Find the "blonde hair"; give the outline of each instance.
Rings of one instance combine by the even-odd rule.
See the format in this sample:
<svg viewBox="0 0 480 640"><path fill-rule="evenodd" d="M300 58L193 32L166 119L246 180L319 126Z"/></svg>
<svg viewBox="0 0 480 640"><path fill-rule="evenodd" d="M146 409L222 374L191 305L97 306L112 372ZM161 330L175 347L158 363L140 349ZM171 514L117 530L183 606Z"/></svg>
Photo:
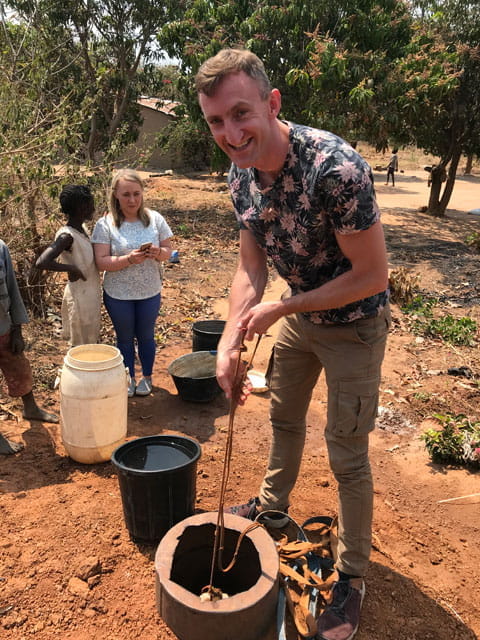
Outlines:
<svg viewBox="0 0 480 640"><path fill-rule="evenodd" d="M121 210L119 201L115 194L118 183L121 179L128 181L135 182L140 186L143 194L144 188L144 184L140 175L134 170L126 168L118 171L113 176L109 192L109 210L113 218L116 227L120 227L125 219L123 212ZM142 200L138 212L138 217L145 227L149 226L150 222L150 217L146 209L145 210L142 194Z"/></svg>
<svg viewBox="0 0 480 640"><path fill-rule="evenodd" d="M197 92L212 97L223 79L228 75L236 73L243 72L250 77L257 83L262 100L266 100L269 96L272 88L264 67L263 63L255 54L248 50L244 49L231 48L222 50L214 56L206 60L199 69L195 77L195 85Z"/></svg>

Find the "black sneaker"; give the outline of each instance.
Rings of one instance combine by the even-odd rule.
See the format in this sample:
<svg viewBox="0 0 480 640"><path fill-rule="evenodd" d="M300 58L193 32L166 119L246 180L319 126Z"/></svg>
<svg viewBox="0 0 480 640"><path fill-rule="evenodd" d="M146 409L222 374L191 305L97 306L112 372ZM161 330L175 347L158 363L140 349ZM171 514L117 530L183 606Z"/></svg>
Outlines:
<svg viewBox="0 0 480 640"><path fill-rule="evenodd" d="M244 504L232 506L225 509L225 512L240 516L259 523L272 528L282 528L288 524L291 518L287 515L288 507L284 512L273 510L265 510L263 511L258 508L260 504L258 497L254 497Z"/></svg>
<svg viewBox="0 0 480 640"><path fill-rule="evenodd" d="M325 610L319 617L317 621L317 640L351 640L356 633L359 625L360 617L360 612L365 592L365 585L363 579L359 578L355 578L348 580L335 582L333 585L333 592L332 601Z"/></svg>

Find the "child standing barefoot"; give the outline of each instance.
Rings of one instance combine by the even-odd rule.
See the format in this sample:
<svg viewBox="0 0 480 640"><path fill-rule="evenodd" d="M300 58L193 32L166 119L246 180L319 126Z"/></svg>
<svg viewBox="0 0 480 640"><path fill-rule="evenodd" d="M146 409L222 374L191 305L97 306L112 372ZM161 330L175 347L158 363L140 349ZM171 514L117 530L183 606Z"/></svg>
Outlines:
<svg viewBox="0 0 480 640"><path fill-rule="evenodd" d="M58 423L58 417L41 409L37 404L33 394L33 382L30 364L24 354L25 345L22 334L21 325L28 322L28 317L18 286L8 248L4 241L0 239L0 369L3 373L10 397L21 397L23 404L23 417L27 419ZM0 454L13 454L23 448L23 444L13 443L0 434Z"/></svg>

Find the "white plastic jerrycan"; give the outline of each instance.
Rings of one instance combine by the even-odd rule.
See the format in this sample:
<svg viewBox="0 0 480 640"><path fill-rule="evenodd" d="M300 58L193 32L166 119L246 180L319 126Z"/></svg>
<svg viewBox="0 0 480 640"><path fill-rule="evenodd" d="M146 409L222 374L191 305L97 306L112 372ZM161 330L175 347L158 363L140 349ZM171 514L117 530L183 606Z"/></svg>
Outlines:
<svg viewBox="0 0 480 640"><path fill-rule="evenodd" d="M125 368L123 358L117 347L101 344L87 344L71 348L64 359L64 364L60 373L61 428L63 444L69 456L77 462L92 464L109 460L114 449L122 443L127 433L128 373Z"/></svg>

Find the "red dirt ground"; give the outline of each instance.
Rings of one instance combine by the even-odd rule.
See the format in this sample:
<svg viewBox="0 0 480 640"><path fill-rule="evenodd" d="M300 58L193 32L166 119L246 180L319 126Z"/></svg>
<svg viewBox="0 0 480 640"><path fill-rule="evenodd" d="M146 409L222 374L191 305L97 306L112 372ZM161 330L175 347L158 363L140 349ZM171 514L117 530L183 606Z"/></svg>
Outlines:
<svg viewBox="0 0 480 640"><path fill-rule="evenodd" d="M432 464L419 437L436 413L464 413L478 421L480 360L477 347L451 347L439 341L414 337L402 312L393 305L394 323L384 364L381 397L382 411L371 440L371 457L375 483L374 549L367 577L367 593L357 640L465 640L479 637L480 547L480 474L464 468ZM132 543L125 527L116 473L111 464L81 465L65 455L59 426L22 420L19 405L3 395L1 433L26 445L18 456L0 456L0 636L8 640L91 640L175 640L174 636L156 612L153 561L155 547ZM128 438L171 432L195 437L203 450L197 471L197 510L217 510L228 418L228 403L221 395L208 405L182 402L165 368L176 357L191 350L191 325L194 320L224 317L228 287L236 262L236 233L223 180L198 176L153 178L149 184L148 200L164 213L174 229L182 262L166 269L163 310L157 328L158 351L152 396L129 400ZM479 255L466 246L465 237L480 230L480 218L466 212L480 205L480 177L459 178L447 217L439 221L416 211L426 200L426 174L417 168L398 175L396 188L384 187L382 173L376 176L391 267L404 266L419 276L422 295L435 294L445 312L480 319ZM300 523L312 515L336 513L336 487L327 463L322 431L325 420L325 385L321 378L311 404L307 442L301 475L292 497L291 515ZM255 495L265 467L270 438L267 394L253 395L237 413L228 502L235 503ZM58 321L54 316L50 323L33 321L26 330L36 382L35 392L42 406L59 412L59 396L52 386L67 347L58 336ZM273 338L264 338L253 366L265 368ZM478 376L474 380L447 375L448 367L469 366ZM283 285L273 278L267 295L277 296ZM102 341L112 342L111 326L106 318ZM439 501L471 494L478 495L449 502Z"/></svg>

